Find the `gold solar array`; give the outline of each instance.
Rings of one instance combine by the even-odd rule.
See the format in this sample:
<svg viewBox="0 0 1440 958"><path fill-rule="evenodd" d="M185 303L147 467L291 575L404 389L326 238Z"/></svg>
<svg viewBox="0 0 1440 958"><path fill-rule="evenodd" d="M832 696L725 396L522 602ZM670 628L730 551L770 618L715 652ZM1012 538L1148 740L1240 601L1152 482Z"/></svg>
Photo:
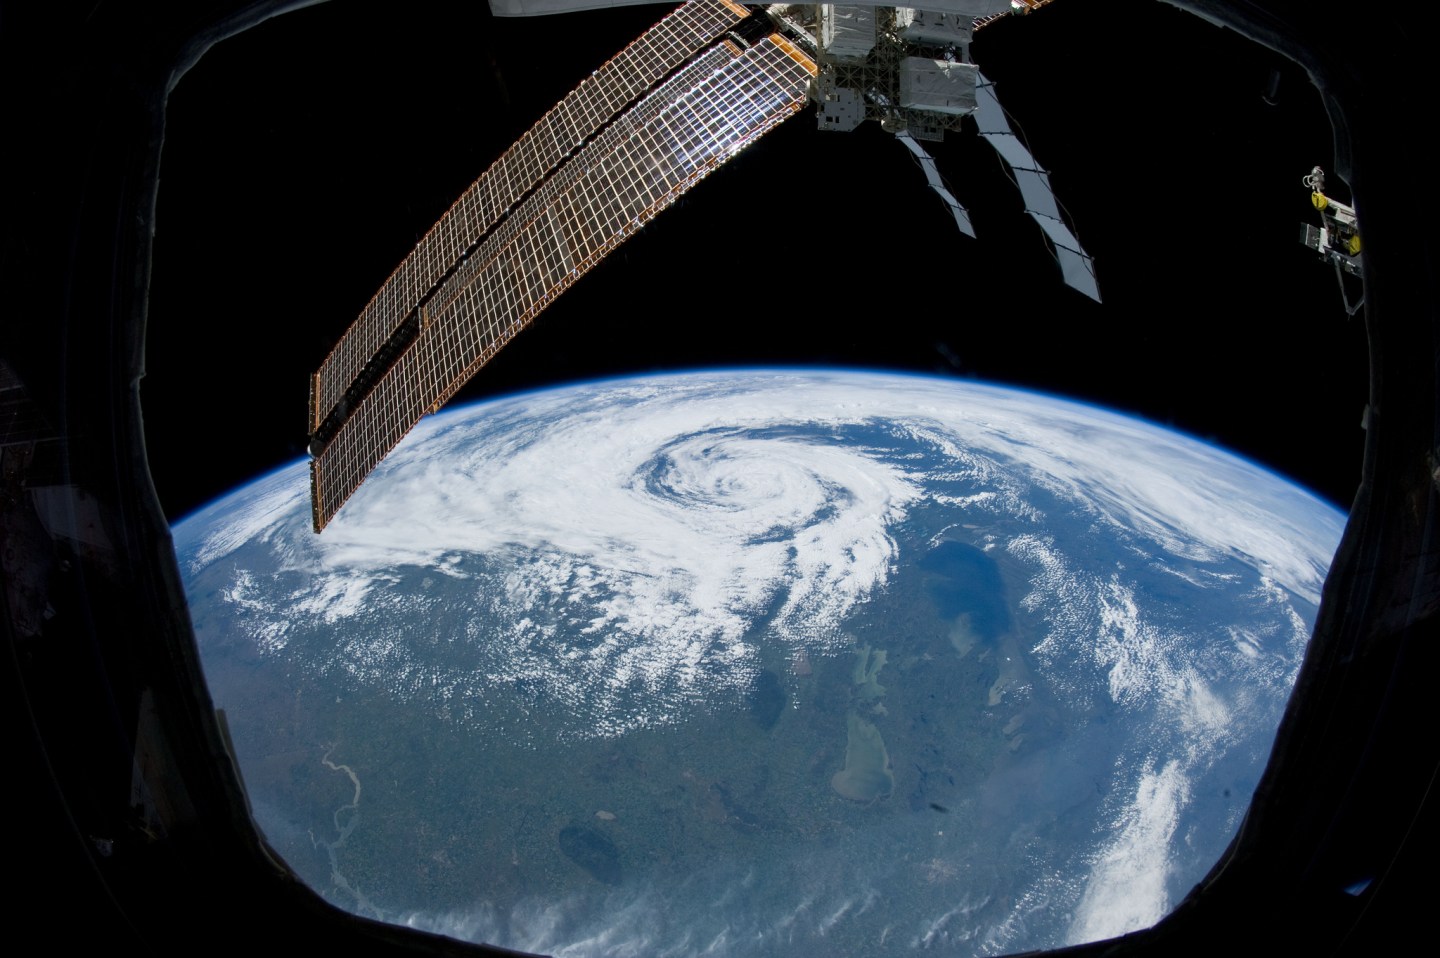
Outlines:
<svg viewBox="0 0 1440 958"><path fill-rule="evenodd" d="M313 383L309 431L315 431L374 356L450 270L518 202L609 120L719 35L748 16L750 12L729 0L695 0L676 9L594 72L544 116L478 178L427 233L383 285L320 366Z"/></svg>
<svg viewBox="0 0 1440 958"><path fill-rule="evenodd" d="M395 273L317 373L312 388L312 430L328 418L337 425L311 459L312 513L318 533L373 469L425 413L436 410L550 302L643 225L749 142L802 108L815 66L805 54L774 33L744 48L728 39L715 42L747 11L716 0L698 0L679 9L625 51L643 45L664 63L678 56L682 67L637 100L586 88L602 68L541 121L514 148L470 188ZM346 392L406 320L412 323L410 336L354 404L337 410ZM577 152L560 149L575 127L556 113L573 118L578 104L623 110L614 117L585 114L593 132ZM683 23L688 38L712 30L684 55L675 54L675 29L655 33L667 23ZM464 233L457 225L485 222L479 243L463 248L445 235ZM511 197L509 208L481 198L498 193Z"/></svg>

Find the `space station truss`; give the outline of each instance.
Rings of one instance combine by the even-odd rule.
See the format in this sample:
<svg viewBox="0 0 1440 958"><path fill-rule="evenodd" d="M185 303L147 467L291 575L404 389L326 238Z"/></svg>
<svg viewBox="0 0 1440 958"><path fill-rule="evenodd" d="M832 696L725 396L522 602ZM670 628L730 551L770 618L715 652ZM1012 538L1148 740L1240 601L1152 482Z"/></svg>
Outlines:
<svg viewBox="0 0 1440 958"><path fill-rule="evenodd" d="M969 47L975 31L1006 16L1029 13L1048 4L1051 0L929 0L926 8L886 5L864 2L856 4L778 5L779 15L788 23L814 37L818 73L815 86L819 128L845 133L872 119L894 134L905 131L912 139L939 142L948 131L960 130L963 118L975 110L976 67L970 62Z"/></svg>
<svg viewBox="0 0 1440 958"><path fill-rule="evenodd" d="M464 193L390 276L312 377L310 406L312 519L319 533L377 465L425 414L442 406L496 353L555 299L621 243L740 149L803 107L816 65L810 57L732 0L692 0L670 14L596 71L535 124Z"/></svg>

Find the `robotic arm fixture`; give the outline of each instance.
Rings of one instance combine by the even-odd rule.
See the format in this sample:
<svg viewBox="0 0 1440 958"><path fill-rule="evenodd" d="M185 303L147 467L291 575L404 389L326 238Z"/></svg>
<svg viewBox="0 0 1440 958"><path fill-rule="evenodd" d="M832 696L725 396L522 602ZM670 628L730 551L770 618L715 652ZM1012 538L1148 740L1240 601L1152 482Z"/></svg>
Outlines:
<svg viewBox="0 0 1440 958"><path fill-rule="evenodd" d="M1302 184L1311 190L1311 203L1319 214L1320 225L1302 224L1300 238L1302 244L1320 253L1322 259L1330 262L1334 265L1347 313L1353 316L1363 305L1363 297L1352 305L1345 286L1345 275L1360 277L1362 273L1362 246L1356 210L1352 207L1336 200L1325 193L1325 173L1321 167L1315 166L1309 174L1302 178Z"/></svg>

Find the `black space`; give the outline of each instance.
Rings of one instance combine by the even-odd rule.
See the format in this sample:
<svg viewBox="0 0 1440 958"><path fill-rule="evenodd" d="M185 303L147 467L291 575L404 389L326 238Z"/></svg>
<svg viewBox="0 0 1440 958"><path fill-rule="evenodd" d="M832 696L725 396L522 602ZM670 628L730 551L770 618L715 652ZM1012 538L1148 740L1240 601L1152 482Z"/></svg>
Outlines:
<svg viewBox="0 0 1440 958"><path fill-rule="evenodd" d="M807 110L710 177L572 289L477 376L455 402L576 379L699 366L761 364L877 366L948 374L1031 387L1127 410L1230 447L1347 507L1359 476L1367 349L1361 321L1346 318L1333 272L1297 242L1298 224L1314 217L1300 176L1333 163L1330 128L1318 96L1295 66L1235 35L1156 2L1114 0L1103 9L1070 1L984 29L972 51L1041 162L1098 268L1103 306L1067 289L993 152L972 134L953 135L939 150L944 173L973 214L980 240L960 236L904 149L872 124L852 134L820 134ZM412 2L403 7L353 0L297 10L213 47L171 94L162 164L142 399L151 475L172 522L252 477L304 455L308 377L392 269L462 190L543 111L668 8L636 8L521 21L492 20L483 4ZM1274 70L1281 74L1277 106L1262 100Z"/></svg>

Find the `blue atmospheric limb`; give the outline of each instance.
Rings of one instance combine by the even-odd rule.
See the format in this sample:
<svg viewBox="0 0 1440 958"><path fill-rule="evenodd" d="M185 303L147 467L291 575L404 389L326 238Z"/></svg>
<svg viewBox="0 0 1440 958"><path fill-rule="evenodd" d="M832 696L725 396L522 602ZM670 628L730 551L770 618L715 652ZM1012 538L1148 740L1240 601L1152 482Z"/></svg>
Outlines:
<svg viewBox="0 0 1440 958"><path fill-rule="evenodd" d="M203 509L175 528L175 543L211 693L226 718L260 828L297 874L337 904L361 914L528 951L569 953L601 940L614 950L758 955L907 952L926 943L960 954L990 954L1098 939L1152 924L1212 867L1245 813L1302 657L1343 516L1285 479L1184 435L1091 406L971 382L851 371L769 370L619 379L529 393L430 416L396 449L320 538L310 532L303 462L266 477Z"/></svg>

